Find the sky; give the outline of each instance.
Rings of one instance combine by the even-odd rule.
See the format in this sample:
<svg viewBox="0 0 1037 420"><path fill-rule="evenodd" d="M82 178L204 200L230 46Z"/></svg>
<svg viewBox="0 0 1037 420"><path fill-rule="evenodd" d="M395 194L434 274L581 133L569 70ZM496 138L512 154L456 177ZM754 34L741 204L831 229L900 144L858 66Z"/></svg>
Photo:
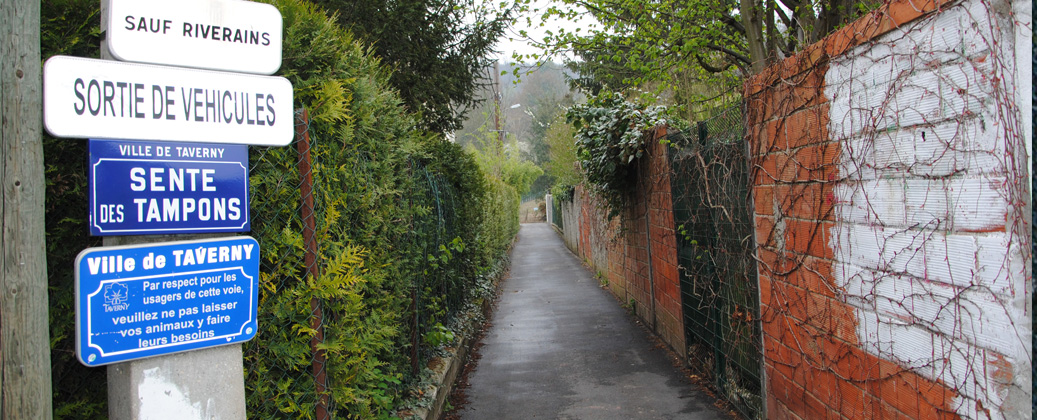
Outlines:
<svg viewBox="0 0 1037 420"><path fill-rule="evenodd" d="M497 43L495 49L500 52L495 57L508 61L513 61L513 53L528 54L541 52L539 48L532 45L519 34L519 30L526 30L530 37L538 41L543 39L547 30L556 30L561 27L569 31L573 31L578 27L588 28L595 21L589 18L580 20L576 22L572 22L555 18L543 26L538 26L540 19L540 10L546 9L550 5L554 3L562 7L561 1L541 0L536 0L530 3L529 9L538 11L520 17L514 26L505 31L504 37ZM530 26L525 23L527 15L534 25ZM561 62L563 57L555 57L554 61Z"/></svg>

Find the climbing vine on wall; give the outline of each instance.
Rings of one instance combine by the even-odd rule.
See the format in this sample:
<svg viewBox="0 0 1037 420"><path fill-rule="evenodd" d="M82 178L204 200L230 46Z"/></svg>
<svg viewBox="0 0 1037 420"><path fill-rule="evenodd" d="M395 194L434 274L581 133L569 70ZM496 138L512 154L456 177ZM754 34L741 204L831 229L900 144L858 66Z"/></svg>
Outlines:
<svg viewBox="0 0 1037 420"><path fill-rule="evenodd" d="M897 412L912 419L935 411L965 418L1019 418L1031 383L1024 373L1032 362L1021 320L1029 316L1016 304L1026 298L1022 287L1033 281L1018 262L1030 259L1021 231L1026 198L1025 136L1013 96L1017 83L1009 49L1014 21L1001 1L975 0L920 13L913 4L893 2L819 46L829 52L808 71L800 73L802 62L774 70L772 79L749 81L747 109L753 159L754 192L767 386L770 390L803 388L800 394L770 392L770 416L785 410L812 418L832 411L848 418L871 418ZM839 36L860 36L905 13L916 13L920 18L841 51Z"/></svg>
<svg viewBox="0 0 1037 420"><path fill-rule="evenodd" d="M604 200L609 209L609 218L615 217L626 206L629 193L634 190L636 180L634 163L645 154L647 139L645 132L654 127L666 123L668 108L661 106L649 106L625 100L620 93L604 90L596 96L590 97L587 103L571 107L567 113L567 121L576 128L577 159L586 175L587 181Z"/></svg>

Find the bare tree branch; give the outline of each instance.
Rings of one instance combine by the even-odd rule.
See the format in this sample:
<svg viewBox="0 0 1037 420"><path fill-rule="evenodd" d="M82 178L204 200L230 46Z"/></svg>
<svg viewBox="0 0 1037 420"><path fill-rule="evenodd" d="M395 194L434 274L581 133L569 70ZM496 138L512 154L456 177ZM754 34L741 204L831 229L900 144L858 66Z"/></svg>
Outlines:
<svg viewBox="0 0 1037 420"><path fill-rule="evenodd" d="M699 66L708 72L713 73L720 73L727 70L735 64L729 60L724 60L726 61L726 65L719 67L714 66L708 63L703 59L701 55L696 54L694 57Z"/></svg>
<svg viewBox="0 0 1037 420"><path fill-rule="evenodd" d="M707 44L706 48L719 52L726 54L736 60L743 63L751 65L753 61L748 57L738 52L725 47L713 44Z"/></svg>

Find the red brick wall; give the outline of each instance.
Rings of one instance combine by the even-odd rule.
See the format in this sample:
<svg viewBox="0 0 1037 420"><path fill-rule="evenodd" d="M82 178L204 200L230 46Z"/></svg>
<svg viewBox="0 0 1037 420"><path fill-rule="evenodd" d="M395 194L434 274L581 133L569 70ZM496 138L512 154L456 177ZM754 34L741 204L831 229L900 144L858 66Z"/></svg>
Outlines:
<svg viewBox="0 0 1037 420"><path fill-rule="evenodd" d="M836 267L851 266L832 246L854 240L832 237L840 220L837 216L847 185L857 185L845 171L847 139L829 134L831 107L825 93L830 60L914 20L946 7L947 3L895 1L748 81L745 86L748 138L752 152L753 192L763 331L767 417L779 419L860 418L944 418L998 416L998 411L982 391L963 396L958 390L968 388L928 378L953 377L951 361L894 359L897 348L889 337L881 355L861 342L859 313L870 303L851 305L846 281L839 281ZM908 280L932 288L934 279ZM901 231L930 232L924 227L908 227ZM947 365L946 372L931 371L931 365ZM883 292L875 291L865 297L873 300ZM920 346L939 346L941 338ZM897 337L897 331L874 333ZM939 359L942 355L934 351L930 358ZM898 280L911 274L895 273ZM902 323L919 322L908 317ZM982 377L972 383L985 383ZM930 200L931 208L940 204Z"/></svg>
<svg viewBox="0 0 1037 420"><path fill-rule="evenodd" d="M667 146L656 140L649 144L649 165L642 166L641 176L647 187L638 191L638 202L647 203L647 212L643 212L648 232L646 236L649 254L644 256L651 267L650 287L655 288L651 292L654 296L653 314L655 331L683 355L685 346L677 258L677 248L672 204L670 180L671 167L667 156ZM657 134L657 138L661 138L666 132L661 129Z"/></svg>
<svg viewBox="0 0 1037 420"><path fill-rule="evenodd" d="M649 142L647 155L638 164L638 188L633 197L631 206L623 210L621 217L608 222L600 201L579 186L574 196L574 206L579 214L579 245L576 251L595 273L605 277L610 291L624 304L632 303L637 316L677 352L684 355L685 347L683 324L670 186L670 166L667 155L667 146L659 142L666 133L661 129L654 133L654 139Z"/></svg>
<svg viewBox="0 0 1037 420"><path fill-rule="evenodd" d="M749 96L750 142L753 150L754 182L753 190L764 346L768 417L773 418L937 418L946 413L955 394L941 384L927 380L908 370L863 351L857 344L855 310L840 300L832 274L832 190L840 149L838 143L830 141L826 131L828 114L823 94L823 77L826 67L823 61L812 69L785 79L791 86L780 84L765 87Z"/></svg>

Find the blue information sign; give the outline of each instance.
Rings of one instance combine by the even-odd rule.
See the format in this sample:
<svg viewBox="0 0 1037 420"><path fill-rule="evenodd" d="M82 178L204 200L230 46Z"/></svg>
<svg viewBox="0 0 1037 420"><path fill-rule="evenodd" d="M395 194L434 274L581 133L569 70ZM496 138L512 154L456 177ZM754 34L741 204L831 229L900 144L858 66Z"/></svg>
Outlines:
<svg viewBox="0 0 1037 420"><path fill-rule="evenodd" d="M259 247L256 239L246 236L201 240L86 249L77 256L75 271L76 319L76 353L82 364L96 366L153 356L247 341L256 335L259 265Z"/></svg>
<svg viewBox="0 0 1037 420"><path fill-rule="evenodd" d="M90 139L89 143L90 153L90 234L99 236L118 235L205 233L215 232L242 232L250 230L248 195L248 158L246 145L135 141L119 141Z"/></svg>

